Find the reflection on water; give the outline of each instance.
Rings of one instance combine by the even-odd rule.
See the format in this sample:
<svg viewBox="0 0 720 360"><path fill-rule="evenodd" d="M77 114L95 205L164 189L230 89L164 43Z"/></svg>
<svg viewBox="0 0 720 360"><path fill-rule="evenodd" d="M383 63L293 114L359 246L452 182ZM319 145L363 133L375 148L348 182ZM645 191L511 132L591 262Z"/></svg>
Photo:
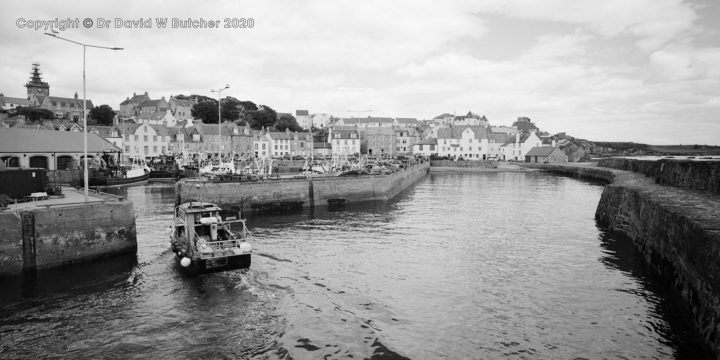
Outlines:
<svg viewBox="0 0 720 360"><path fill-rule="evenodd" d="M369 358L373 359L484 358L661 358L694 359L711 358L688 321L690 315L675 291L652 276L630 243L599 230L592 217L603 187L569 178L524 173L432 174L392 201L349 205L341 211L321 207L280 216L249 216L248 225L256 237L252 269L190 277L178 269L168 247L168 230L175 196L171 185L152 185L115 189L134 202L137 216L138 256L116 258L59 270L39 272L34 278L0 280L0 352L4 357L39 358L55 355L72 358L239 358L268 359Z"/></svg>

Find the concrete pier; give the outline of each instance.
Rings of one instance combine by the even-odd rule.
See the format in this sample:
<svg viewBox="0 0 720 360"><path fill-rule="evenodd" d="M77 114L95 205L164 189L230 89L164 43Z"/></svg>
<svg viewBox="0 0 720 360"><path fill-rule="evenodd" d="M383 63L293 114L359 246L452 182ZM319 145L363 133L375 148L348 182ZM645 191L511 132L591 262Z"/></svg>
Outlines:
<svg viewBox="0 0 720 360"><path fill-rule="evenodd" d="M234 208L246 211L263 211L288 209L328 205L332 206L363 201L391 199L427 174L429 169L429 163L422 163L410 167L402 171L387 175L336 177L318 177L307 179L293 179L267 180L255 182L214 183L189 179L176 183L176 204L200 200L215 203L225 208Z"/></svg>
<svg viewBox="0 0 720 360"><path fill-rule="evenodd" d="M132 202L107 195L94 195L85 203L83 193L70 188L63 188L64 198L21 203L0 212L0 276L17 274L27 271L50 268L122 254L134 253L137 248L134 211Z"/></svg>

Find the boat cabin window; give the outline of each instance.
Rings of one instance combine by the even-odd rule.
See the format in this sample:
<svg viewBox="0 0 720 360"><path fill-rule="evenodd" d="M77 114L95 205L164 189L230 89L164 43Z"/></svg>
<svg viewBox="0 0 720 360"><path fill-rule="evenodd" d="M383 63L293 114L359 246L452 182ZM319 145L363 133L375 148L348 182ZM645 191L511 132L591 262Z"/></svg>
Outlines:
<svg viewBox="0 0 720 360"><path fill-rule="evenodd" d="M176 233L177 237L181 237L185 236L185 227L183 226L180 226L176 227Z"/></svg>

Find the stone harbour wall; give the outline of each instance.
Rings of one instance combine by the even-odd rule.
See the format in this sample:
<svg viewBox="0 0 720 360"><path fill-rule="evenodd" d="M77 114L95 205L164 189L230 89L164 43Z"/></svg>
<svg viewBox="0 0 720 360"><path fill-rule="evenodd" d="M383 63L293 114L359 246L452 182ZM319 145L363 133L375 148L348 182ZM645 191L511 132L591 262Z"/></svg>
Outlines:
<svg viewBox="0 0 720 360"><path fill-rule="evenodd" d="M494 169L498 167L496 162L487 160L463 160L459 161L447 160L431 160L429 164L433 167L449 167L472 168L483 168Z"/></svg>
<svg viewBox="0 0 720 360"><path fill-rule="evenodd" d="M39 207L17 211L4 211L0 213L0 276L20 273L23 271L50 268L122 254L136 252L137 246L134 209L131 201L121 201L61 206Z"/></svg>
<svg viewBox="0 0 720 360"><path fill-rule="evenodd" d="M720 161L714 160L689 160L671 159L649 160L622 158L606 158L599 161L598 166L630 171L641 173L654 179L656 183L666 185L687 189L705 191L716 194L720 194Z"/></svg>
<svg viewBox="0 0 720 360"><path fill-rule="evenodd" d="M365 201L391 199L427 174L429 167L429 163L423 163L389 175L333 177L319 177L308 179L293 179L267 180L256 182L215 183L191 181L181 181L176 184L176 204L190 201L203 201L215 203L225 208L236 208L244 211L253 210L282 210L297 208L349 203Z"/></svg>

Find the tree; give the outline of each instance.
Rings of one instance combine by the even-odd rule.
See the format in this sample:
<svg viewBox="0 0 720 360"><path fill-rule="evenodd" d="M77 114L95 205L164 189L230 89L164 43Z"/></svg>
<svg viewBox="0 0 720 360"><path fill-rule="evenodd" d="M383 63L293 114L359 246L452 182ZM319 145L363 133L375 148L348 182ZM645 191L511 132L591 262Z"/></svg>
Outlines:
<svg viewBox="0 0 720 360"><path fill-rule="evenodd" d="M313 136L314 142L327 142L328 140L328 129L327 127L321 128L319 129L313 126L312 129Z"/></svg>
<svg viewBox="0 0 720 360"><path fill-rule="evenodd" d="M106 105L101 105L97 107L92 108L89 113L89 118L95 120L98 125L112 125L115 114L113 110L110 106L105 104Z"/></svg>
<svg viewBox="0 0 720 360"><path fill-rule="evenodd" d="M277 113L273 109L268 106L262 105L262 110L250 111L247 117L247 122L252 129L258 130L262 128L269 128L273 127L277 121Z"/></svg>
<svg viewBox="0 0 720 360"><path fill-rule="evenodd" d="M46 119L50 120L54 119L54 113L50 110L46 109L42 109L34 107L17 107L14 114L24 116L27 121L36 121Z"/></svg>
<svg viewBox="0 0 720 360"><path fill-rule="evenodd" d="M287 114L282 114L277 120L275 124L275 129L278 131L286 131L286 129L295 132L302 131L302 129L297 122L294 116Z"/></svg>
<svg viewBox="0 0 720 360"><path fill-rule="evenodd" d="M216 101L209 100L211 101L206 101L195 104L191 110L191 115L195 118L201 119L202 123L218 123L217 105Z"/></svg>

